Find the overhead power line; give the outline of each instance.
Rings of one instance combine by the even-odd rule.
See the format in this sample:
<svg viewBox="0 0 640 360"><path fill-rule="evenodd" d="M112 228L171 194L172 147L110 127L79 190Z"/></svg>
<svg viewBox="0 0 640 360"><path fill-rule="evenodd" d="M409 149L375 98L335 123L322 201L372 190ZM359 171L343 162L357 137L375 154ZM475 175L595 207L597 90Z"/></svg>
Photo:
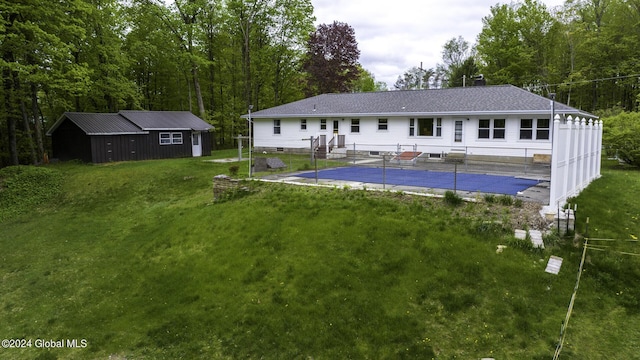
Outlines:
<svg viewBox="0 0 640 360"><path fill-rule="evenodd" d="M571 81L553 84L547 84L547 86L571 85L575 84L586 83L598 82L605 81L623 79L636 77L640 78L640 74L635 74L633 75L623 75L611 77L595 79L587 80L581 80Z"/></svg>

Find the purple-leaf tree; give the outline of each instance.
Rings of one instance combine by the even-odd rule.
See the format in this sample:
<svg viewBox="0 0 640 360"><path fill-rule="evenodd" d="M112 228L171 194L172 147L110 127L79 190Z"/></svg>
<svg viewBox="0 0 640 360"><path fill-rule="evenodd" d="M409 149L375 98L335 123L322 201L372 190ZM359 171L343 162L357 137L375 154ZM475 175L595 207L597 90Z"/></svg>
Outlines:
<svg viewBox="0 0 640 360"><path fill-rule="evenodd" d="M313 95L325 93L347 92L351 90L360 74L358 63L360 52L358 48L354 29L346 23L334 21L332 25L322 24L318 26L316 31L310 35L306 57L303 66L308 75L307 79L307 95Z"/></svg>

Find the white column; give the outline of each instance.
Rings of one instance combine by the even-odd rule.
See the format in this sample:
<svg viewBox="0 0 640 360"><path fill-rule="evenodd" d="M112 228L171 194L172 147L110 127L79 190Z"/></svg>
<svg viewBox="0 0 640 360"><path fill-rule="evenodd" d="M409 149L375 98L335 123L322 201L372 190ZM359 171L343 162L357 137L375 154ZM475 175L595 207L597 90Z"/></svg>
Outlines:
<svg viewBox="0 0 640 360"><path fill-rule="evenodd" d="M580 157L578 187L578 191L580 191L586 187L586 178L587 180L586 171L586 165L588 160L586 144L587 139L586 124L586 119L583 117L580 124L580 133L579 131L580 138L580 147L579 151Z"/></svg>
<svg viewBox="0 0 640 360"><path fill-rule="evenodd" d="M598 179L601 175L601 171L600 173L601 167L602 146L603 124L602 120L598 120L597 123L598 124L596 132L596 137L597 141L596 142L597 146L596 151L596 176Z"/></svg>
<svg viewBox="0 0 640 360"><path fill-rule="evenodd" d="M573 167L572 165L573 179L572 177L573 182L571 185L570 196L575 196L577 192L578 185L578 181L579 173L578 175L579 167L578 169L579 157L580 123L580 119L576 118L574 125L574 131L572 132L573 144Z"/></svg>
<svg viewBox="0 0 640 360"><path fill-rule="evenodd" d="M552 146L551 169L550 189L549 206L552 207L555 205L558 197L559 179L560 174L559 167L558 167L560 159L559 158L559 135L560 117L559 115L555 115L552 128Z"/></svg>
<svg viewBox="0 0 640 360"><path fill-rule="evenodd" d="M593 140L593 136L594 132L593 125L593 119L589 119L586 132L587 134L586 138L587 160L586 179L587 183L586 186L592 181L593 177L593 170L594 166L593 161L594 161Z"/></svg>
<svg viewBox="0 0 640 360"><path fill-rule="evenodd" d="M559 197L562 200L560 205L563 205L567 198L570 191L570 187L571 159L571 153L573 133L573 120L571 116L567 116L567 130L565 134L564 139L566 149L565 158L565 170L564 174L566 178L562 179L564 185L561 193Z"/></svg>

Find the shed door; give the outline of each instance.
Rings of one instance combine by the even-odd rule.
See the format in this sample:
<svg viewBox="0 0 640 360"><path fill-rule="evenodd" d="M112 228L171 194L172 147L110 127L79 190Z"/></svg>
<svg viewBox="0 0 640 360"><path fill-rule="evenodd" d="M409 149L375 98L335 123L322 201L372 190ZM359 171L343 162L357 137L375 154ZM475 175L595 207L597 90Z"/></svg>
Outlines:
<svg viewBox="0 0 640 360"><path fill-rule="evenodd" d="M198 157L202 156L202 145L201 132L192 132L191 136L192 142L192 156L194 157Z"/></svg>

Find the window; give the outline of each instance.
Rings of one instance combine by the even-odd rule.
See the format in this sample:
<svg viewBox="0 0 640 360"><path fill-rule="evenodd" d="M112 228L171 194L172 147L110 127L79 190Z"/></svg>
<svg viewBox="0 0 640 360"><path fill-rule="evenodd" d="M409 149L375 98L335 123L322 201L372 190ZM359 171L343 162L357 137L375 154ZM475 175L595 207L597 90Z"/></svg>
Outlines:
<svg viewBox="0 0 640 360"><path fill-rule="evenodd" d="M305 119L301 119L300 122L300 130L307 130L307 120Z"/></svg>
<svg viewBox="0 0 640 360"><path fill-rule="evenodd" d="M160 145L167 145L171 144L171 134L169 133L160 133Z"/></svg>
<svg viewBox="0 0 640 360"><path fill-rule="evenodd" d="M359 133L360 129L360 120L358 119L352 119L351 122L351 133Z"/></svg>
<svg viewBox="0 0 640 360"><path fill-rule="evenodd" d="M417 119L418 125L418 136L433 136L440 137L442 133L442 122L441 118L433 119L435 118L423 118L421 119Z"/></svg>
<svg viewBox="0 0 640 360"><path fill-rule="evenodd" d="M488 119L480 119L479 122L478 138L481 139L489 139L490 137L490 120Z"/></svg>
<svg viewBox="0 0 640 360"><path fill-rule="evenodd" d="M183 134L180 132L163 132L159 133L159 139L160 145L162 145L183 144Z"/></svg>
<svg viewBox="0 0 640 360"><path fill-rule="evenodd" d="M550 119L521 119L520 134L520 140L549 140L550 136Z"/></svg>
<svg viewBox="0 0 640 360"><path fill-rule="evenodd" d="M531 119L521 119L520 132L520 139L523 140L528 140L533 138L533 120Z"/></svg>
<svg viewBox="0 0 640 360"><path fill-rule="evenodd" d="M505 139L505 126L506 122L505 119L494 119L493 134L493 138L496 139Z"/></svg>
<svg viewBox="0 0 640 360"><path fill-rule="evenodd" d="M384 131L388 130L388 119L378 119L378 130L380 130Z"/></svg>
<svg viewBox="0 0 640 360"><path fill-rule="evenodd" d="M320 129L322 130L326 130L327 128L327 120L325 119L321 119L320 122Z"/></svg>
<svg viewBox="0 0 640 360"><path fill-rule="evenodd" d="M549 132L550 120L548 119L538 119L537 121L536 138L538 140L549 140Z"/></svg>
<svg viewBox="0 0 640 360"><path fill-rule="evenodd" d="M505 139L505 119L479 119L478 138L480 139Z"/></svg>
<svg viewBox="0 0 640 360"><path fill-rule="evenodd" d="M279 119L275 119L274 121L273 119L273 133L278 135L281 134L281 122Z"/></svg>
<svg viewBox="0 0 640 360"><path fill-rule="evenodd" d="M415 120L412 118L409 123L409 136L415 136Z"/></svg>

